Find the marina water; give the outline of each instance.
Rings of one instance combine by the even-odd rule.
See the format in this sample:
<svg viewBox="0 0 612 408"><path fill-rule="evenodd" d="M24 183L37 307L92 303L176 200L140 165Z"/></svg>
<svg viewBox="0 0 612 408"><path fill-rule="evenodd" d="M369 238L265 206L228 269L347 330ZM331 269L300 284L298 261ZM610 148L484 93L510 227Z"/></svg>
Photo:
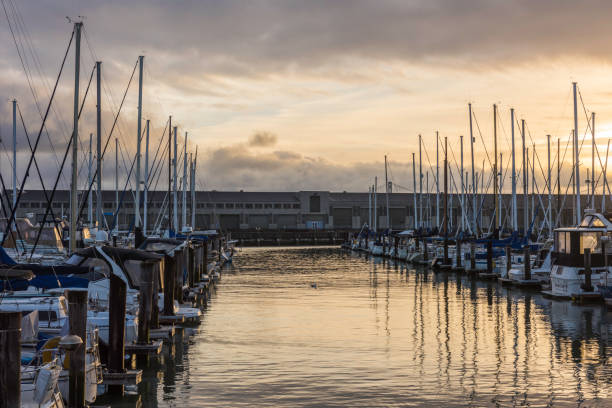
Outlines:
<svg viewBox="0 0 612 408"><path fill-rule="evenodd" d="M567 301L546 300L539 293L473 280L465 275L429 271L334 248L249 248L234 257L234 265L224 270L223 277L196 333L179 341L170 351L166 345L161 360L150 361L140 390L143 406L282 406L293 407L338 406L612 406L612 367L607 363L611 353L612 315L602 306L579 306Z"/></svg>

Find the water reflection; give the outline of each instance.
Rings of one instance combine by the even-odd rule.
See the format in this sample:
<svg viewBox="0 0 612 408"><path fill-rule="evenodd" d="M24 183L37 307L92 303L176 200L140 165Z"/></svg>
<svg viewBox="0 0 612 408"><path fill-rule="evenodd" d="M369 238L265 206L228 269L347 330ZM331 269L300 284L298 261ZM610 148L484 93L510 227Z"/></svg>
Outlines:
<svg viewBox="0 0 612 408"><path fill-rule="evenodd" d="M605 308L547 300L535 292L504 288L492 282L481 282L464 275L437 273L399 263L328 248L256 248L244 250L235 260L234 270L226 272L200 327L194 335L165 348L159 360L149 362L141 392L144 406L214 405L219 406L354 406L424 405L487 406L535 405L539 406L612 405L609 387L612 376L609 360L610 315Z"/></svg>

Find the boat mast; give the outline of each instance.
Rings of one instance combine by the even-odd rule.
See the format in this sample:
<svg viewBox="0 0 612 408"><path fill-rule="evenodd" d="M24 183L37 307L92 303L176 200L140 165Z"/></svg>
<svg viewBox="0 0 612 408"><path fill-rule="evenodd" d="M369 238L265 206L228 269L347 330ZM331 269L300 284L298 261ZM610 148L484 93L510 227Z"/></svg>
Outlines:
<svg viewBox="0 0 612 408"><path fill-rule="evenodd" d="M141 173L141 135L142 131L141 127L142 123L142 97L143 75L143 64L144 56L139 56L139 77L138 98L137 121L137 141L136 164L136 189L135 200L134 225L135 229L139 229L141 227L140 208L140 195Z"/></svg>
<svg viewBox="0 0 612 408"><path fill-rule="evenodd" d="M591 204L590 208L595 209L595 181L594 183L595 177L595 151L596 147L595 140L595 112L592 112L591 119L592 141L592 159L591 182ZM605 180L604 183L605 185Z"/></svg>
<svg viewBox="0 0 612 408"><path fill-rule="evenodd" d="M531 183L532 181L531 187L532 185L531 192L531 216L535 219L536 216L535 211L535 157L535 143L533 143L532 153L531 166Z"/></svg>
<svg viewBox="0 0 612 408"><path fill-rule="evenodd" d="M439 226L440 224L440 198L439 177L439 134L436 130L436 225Z"/></svg>
<svg viewBox="0 0 612 408"><path fill-rule="evenodd" d="M550 148L550 133L547 136L547 147L548 175L547 173L548 181L548 218L549 234L549 238L552 238L553 234L552 219L552 179L551 175Z"/></svg>
<svg viewBox="0 0 612 408"><path fill-rule="evenodd" d="M71 216L70 221L69 236L70 254L76 251L76 239L78 204L77 197L78 169L78 147L79 143L78 126L79 94L80 55L80 47L82 22L75 22L75 29L76 39L75 44L75 71L74 94L73 119L72 163L72 174L71 183L70 204Z"/></svg>
<svg viewBox="0 0 612 408"><path fill-rule="evenodd" d="M91 185L92 181L92 177L93 155L92 145L93 139L93 133L90 133L89 143L88 162L88 166L87 185ZM93 201L92 194L88 194L88 222L90 227L92 227L93 221Z"/></svg>
<svg viewBox="0 0 612 408"><path fill-rule="evenodd" d="M493 104L493 118L494 150L493 178L494 190L494 214L493 218L494 226L494 235L497 239L499 236L499 224L495 218L499 218L499 205L497 192L498 188L498 174L497 170L498 166L497 159L497 108L496 104Z"/></svg>
<svg viewBox="0 0 612 408"><path fill-rule="evenodd" d="M420 225L418 227L423 228L423 222L424 224L423 215L423 184L422 161L422 137L419 133L419 219Z"/></svg>
<svg viewBox="0 0 612 408"><path fill-rule="evenodd" d="M577 102L577 83L573 81L573 92L574 114L574 142L575 164L575 178L574 176L576 188L575 190L576 194L576 224L580 221L582 216L581 205L580 180L579 157L578 134L578 125Z"/></svg>
<svg viewBox="0 0 612 408"><path fill-rule="evenodd" d="M513 231L518 231L518 217L517 204L516 177L515 154L515 129L514 108L511 108L511 146L512 164L511 168L512 176L512 181L511 185L512 189L512 227Z"/></svg>
<svg viewBox="0 0 612 408"><path fill-rule="evenodd" d="M502 199L503 177L503 153L500 152L499 169L499 175L498 198L499 207L498 220L499 232L500 234L502 230L503 232L502 217L502 211L503 203Z"/></svg>
<svg viewBox="0 0 612 408"><path fill-rule="evenodd" d="M390 222L389 207L389 185L388 178L387 161L387 157L385 154L384 158L385 162L385 188L386 210L386 228L389 229L391 228Z"/></svg>
<svg viewBox="0 0 612 408"><path fill-rule="evenodd" d="M443 232L444 236L443 259L443 263L447 265L448 259L448 192L448 176L447 171L448 167L447 156L447 136L444 139L445 146L444 144L444 215Z"/></svg>
<svg viewBox="0 0 612 408"><path fill-rule="evenodd" d="M372 187L370 186L368 190L368 229L372 229Z"/></svg>
<svg viewBox="0 0 612 408"><path fill-rule="evenodd" d="M116 216L115 231L118 232L119 218L119 166L118 153L119 151L118 138L115 138L115 192Z"/></svg>
<svg viewBox="0 0 612 408"><path fill-rule="evenodd" d="M528 192L527 165L528 153L526 152L525 141L525 121L523 118L521 121L522 154L523 192L523 219L524 223L523 228L523 233L526 236L528 229L528 210L529 212L528 203L528 198L527 196Z"/></svg>
<svg viewBox="0 0 612 408"><path fill-rule="evenodd" d="M602 213L605 213L606 208L605 205L606 194L607 178L607 166L609 154L610 143L610 139L608 139L606 154L606 158L603 170L603 175L604 181L602 185L602 203L601 207L602 209ZM608 187L608 193L609 191L609 185Z"/></svg>
<svg viewBox="0 0 612 408"><path fill-rule="evenodd" d="M172 116L169 116L168 137L168 188L167 192L168 204L167 210L168 214L168 237L170 237L172 228L172 206L170 202L171 198L172 182L172 129Z"/></svg>
<svg viewBox="0 0 612 408"><path fill-rule="evenodd" d="M461 231L463 232L465 230L464 209L464 203L465 205L464 198L465 198L464 191L464 184L463 179L464 181L463 173L464 175L463 156L463 135L460 135L460 184L461 188L460 195L460 202L462 210L461 211Z"/></svg>
<svg viewBox="0 0 612 408"><path fill-rule="evenodd" d="M477 236L477 220L476 222L477 215L476 192L476 184L474 162L474 144L472 116L472 107L471 103L468 104L469 112L469 124L470 138L471 160L472 186L472 229L475 236Z"/></svg>
<svg viewBox="0 0 612 408"><path fill-rule="evenodd" d="M145 126L146 137L145 142L145 157L144 174L143 197L143 232L146 236L147 232L148 208L148 194L149 184L148 186L149 178L149 147L150 125L150 120L147 118Z"/></svg>
<svg viewBox="0 0 612 408"><path fill-rule="evenodd" d="M415 232L419 227L418 212L416 190L417 192L416 183L416 179L415 158L415 153L412 153L413 176L413 194L414 216L414 228Z"/></svg>
<svg viewBox="0 0 612 408"><path fill-rule="evenodd" d="M560 138L558 138L557 143L557 200L557 210L555 227L558 227L561 223L560 207L561 205L561 180L560 175L561 177L560 168L561 164L560 147Z"/></svg>
<svg viewBox="0 0 612 408"><path fill-rule="evenodd" d="M195 156L192 162L192 172L191 179L192 189L191 193L192 197L191 206L192 207L191 212L191 226L195 231L196 225L196 177L197 155L197 145L196 148Z"/></svg>
<svg viewBox="0 0 612 408"><path fill-rule="evenodd" d="M13 192L12 201L12 207L16 212L17 190L17 173L16 169L17 155L17 142L16 133L17 123L16 116L17 102L15 98L12 102L13 122L12 134L13 138L13 152L12 175ZM16 229L16 223L17 222L13 221L12 226L13 231L17 230Z"/></svg>
<svg viewBox="0 0 612 408"><path fill-rule="evenodd" d="M187 225L187 166L187 147L188 133L185 131L184 151L183 164L183 180L182 203L182 227L184 230Z"/></svg>
<svg viewBox="0 0 612 408"><path fill-rule="evenodd" d="M172 161L173 167L173 225L176 234L178 227L178 207L177 184L177 177L178 179L177 172L178 151L177 130L177 125L174 128L174 142L173 163Z"/></svg>
<svg viewBox="0 0 612 408"><path fill-rule="evenodd" d="M96 61L96 84L97 92L96 99L97 97L96 106L96 149L97 171L97 182L96 215L96 222L99 229L104 225L103 219L102 206L102 150L101 112L101 61Z"/></svg>
<svg viewBox="0 0 612 408"><path fill-rule="evenodd" d="M374 232L376 233L378 225L377 218L378 218L377 209L378 211L377 204L377 176L375 176L375 181L373 190L374 204L373 216L374 220L373 222L374 226Z"/></svg>

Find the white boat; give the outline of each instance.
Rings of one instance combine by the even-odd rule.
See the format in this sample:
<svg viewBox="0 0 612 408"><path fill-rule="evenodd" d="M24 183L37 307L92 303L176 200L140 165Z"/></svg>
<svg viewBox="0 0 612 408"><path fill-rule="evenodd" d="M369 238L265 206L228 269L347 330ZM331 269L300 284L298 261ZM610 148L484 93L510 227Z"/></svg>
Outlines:
<svg viewBox="0 0 612 408"><path fill-rule="evenodd" d="M551 290L544 293L551 296L562 298L573 298L583 296L598 296L599 292L595 289L595 285L600 282L601 274L604 270L604 261L602 251L602 237L608 237L612 232L612 221L602 214L587 210L584 219L577 227L569 228L559 228L554 231L554 240L553 263L551 273ZM590 286L588 285L585 274L584 251L587 247L592 251L591 262Z"/></svg>
<svg viewBox="0 0 612 408"><path fill-rule="evenodd" d="M26 366L21 368L21 408L64 408L63 399L58 387L58 383L61 371L61 367L57 365L57 361L54 361L39 367Z"/></svg>

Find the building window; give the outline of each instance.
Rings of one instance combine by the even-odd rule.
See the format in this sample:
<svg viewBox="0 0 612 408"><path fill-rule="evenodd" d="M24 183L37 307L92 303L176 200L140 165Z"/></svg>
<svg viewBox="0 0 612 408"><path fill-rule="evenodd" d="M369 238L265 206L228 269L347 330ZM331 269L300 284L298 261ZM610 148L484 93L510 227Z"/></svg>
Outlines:
<svg viewBox="0 0 612 408"><path fill-rule="evenodd" d="M222 203L218 203L214 206L219 209L220 209L224 208L224 204Z"/></svg>
<svg viewBox="0 0 612 408"><path fill-rule="evenodd" d="M207 203L206 206L208 208L212 208L210 209L214 208L214 205L211 203Z"/></svg>
<svg viewBox="0 0 612 408"><path fill-rule="evenodd" d="M270 203L266 203L265 205L264 203L264 208L268 209L271 208L272 208L272 204Z"/></svg>
<svg viewBox="0 0 612 408"><path fill-rule="evenodd" d="M37 202L31 202L30 206L32 207L30 208L39 208L40 206L41 205Z"/></svg>
<svg viewBox="0 0 612 408"><path fill-rule="evenodd" d="M283 208L285 209L289 209L291 208L291 204L283 204Z"/></svg>
<svg viewBox="0 0 612 408"><path fill-rule="evenodd" d="M235 208L243 208L243 203L236 203L235 206Z"/></svg>
<svg viewBox="0 0 612 408"><path fill-rule="evenodd" d="M293 209L300 209L301 207L302 206L298 203L294 203L293 205Z"/></svg>
<svg viewBox="0 0 612 408"><path fill-rule="evenodd" d="M255 207L256 209L260 209L264 206L260 203L256 204L255 203Z"/></svg>
<svg viewBox="0 0 612 408"><path fill-rule="evenodd" d="M59 208L61 207L61 203L57 202L53 202L53 208Z"/></svg>
<svg viewBox="0 0 612 408"><path fill-rule="evenodd" d="M310 212L321 212L321 209L320 196L316 195L312 195L311 197L310 195Z"/></svg>
<svg viewBox="0 0 612 408"><path fill-rule="evenodd" d="M109 202L105 202L103 205L103 206L105 209L109 209L113 208L113 203Z"/></svg>
<svg viewBox="0 0 612 408"><path fill-rule="evenodd" d="M126 208L131 208L129 209L133 208L133 203L125 203L124 206Z"/></svg>
<svg viewBox="0 0 612 408"><path fill-rule="evenodd" d="M277 209L278 209L282 208L282 204L278 203L276 203L275 205L274 203L274 208Z"/></svg>
<svg viewBox="0 0 612 408"><path fill-rule="evenodd" d="M232 203L226 203L225 206L225 208L229 209L233 209L234 208L234 204Z"/></svg>
<svg viewBox="0 0 612 408"><path fill-rule="evenodd" d="M245 206L246 209L251 209L253 208L253 204L251 203L246 203Z"/></svg>

